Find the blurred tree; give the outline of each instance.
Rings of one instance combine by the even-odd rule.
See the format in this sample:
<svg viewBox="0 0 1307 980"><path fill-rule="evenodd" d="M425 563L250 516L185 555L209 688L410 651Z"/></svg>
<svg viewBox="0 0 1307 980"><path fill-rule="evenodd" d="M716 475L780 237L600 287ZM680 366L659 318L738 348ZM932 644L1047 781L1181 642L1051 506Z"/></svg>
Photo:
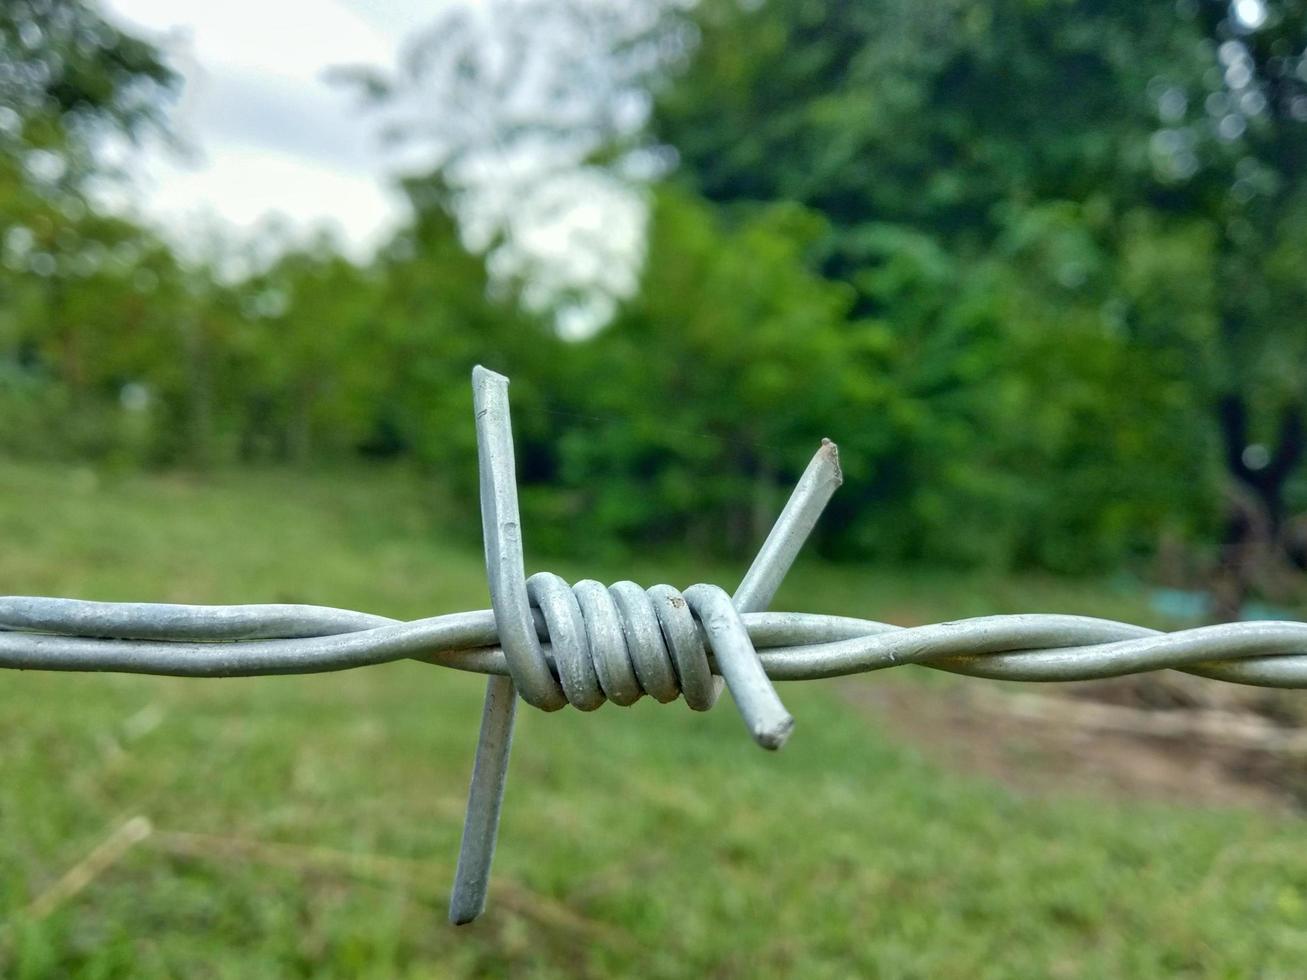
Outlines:
<svg viewBox="0 0 1307 980"><path fill-rule="evenodd" d="M155 458L157 437L167 421L157 397L180 359L177 316L188 300L182 286L183 274L169 248L154 235L126 220L89 212L70 218L67 208L29 207L24 213L25 224L11 227L0 252L0 408L0 438L7 447L40 454L119 455L141 459Z"/></svg>
<svg viewBox="0 0 1307 980"><path fill-rule="evenodd" d="M576 347L564 367L572 378L570 407L590 424L572 426L560 439L557 469L567 503L552 517L566 531L581 514L599 545L615 539L650 543L680 536L702 551L739 554L758 545L783 502L782 494L817 447L816 439L840 409L841 327L852 297L849 288L825 280L811 270L811 250L826 228L823 219L799 205L780 203L732 221L697 199L669 188L660 192L654 202L648 255L638 296L623 307L616 320L594 340Z"/></svg>
<svg viewBox="0 0 1307 980"><path fill-rule="evenodd" d="M562 344L548 319L528 313L510 288L492 285L484 260L464 246L446 186L439 176L408 178L402 183L415 217L381 252L376 261L377 301L368 318L366 342L355 353L359 364L353 371L374 402L363 450L374 455L407 453L435 471L460 500L475 499L478 484L474 430L467 422L467 387L471 369L477 362L511 375L519 453L519 472L525 483L551 479L552 470L541 454L543 417L539 410L544 392L563 385L557 374ZM465 526L474 533L474 521Z"/></svg>
<svg viewBox="0 0 1307 980"><path fill-rule="evenodd" d="M155 289L161 274L173 270L172 258L155 238L126 220L97 215L90 194L96 180L110 174L100 151L112 139L134 140L162 129L162 108L177 79L154 47L113 27L90 5L79 0L11 0L0 6L0 222L3 262L0 266L0 318L5 326L7 411L52 417L39 427L19 426L10 437L34 439L54 429L55 407L67 396L69 407L84 424L71 427L93 441L114 440L83 403L91 389L123 384L122 364L137 347L140 296ZM74 433L64 442L81 444Z"/></svg>
<svg viewBox="0 0 1307 980"><path fill-rule="evenodd" d="M642 208L629 187L667 169L665 155L649 145L640 132L648 113L650 85L684 41L685 23L671 16L680 0L492 0L483 4L454 3L407 43L394 73L359 67L337 69L332 77L356 90L377 115L384 137L403 146L441 176L444 191L470 245L487 256L495 280L518 283L522 297L535 309L562 312L561 322L584 333L610 318L617 302L634 293Z"/></svg>
<svg viewBox="0 0 1307 980"><path fill-rule="evenodd" d="M178 81L155 47L116 28L85 0L9 0L0 7L0 159L12 175L16 169L28 185L39 191L77 191L103 168L96 153L98 141L110 136L137 139L149 132L162 132L161 106Z"/></svg>
<svg viewBox="0 0 1307 980"><path fill-rule="evenodd" d="M693 14L700 44L673 81L659 92L652 118L653 136L678 150L684 180L715 202L798 200L826 215L832 226L825 273L858 289L857 315L889 323L896 344L920 312L917 297L890 299L874 286L901 260L882 246L891 227L906 229L957 264L969 305L999 312L1003 342L989 347L999 358L973 380L1021 404L1000 434L973 424L969 440L1047 449L1020 455L1039 467L1063 541L1101 538L1066 533L1083 525L1075 509L1130 527L1122 543L1156 528L1168 497L1181 526L1211 519L1213 456L1253 495L1272 529L1283 521L1283 491L1302 453L1303 358L1307 335L1298 322L1304 255L1301 240L1307 108L1307 4L1188 0L1179 4L986 2L847 4L817 0L705 0ZM1065 455L1093 445L1112 463L1087 485ZM1246 420L1265 429L1279 419L1275 446L1251 445ZM1131 517L1118 505L1125 486L1153 498ZM927 332L949 334L943 309ZM1169 462L1176 480L1155 478ZM1002 466L1022 468L1009 452Z"/></svg>
<svg viewBox="0 0 1307 980"><path fill-rule="evenodd" d="M463 498L476 492L475 451L466 417L466 372L479 361L512 375L522 499L536 546L574 548L577 520L592 528L595 547L675 536L704 551L741 552L757 541L820 433L839 438L849 485L836 499L827 550L860 556L1090 569L1151 551L1162 536L1218 542L1223 507L1231 608L1246 594L1252 575L1307 544L1304 405L1307 334L1297 322L1307 297L1306 1L1188 0L1162 6L1080 0L851 4L822 0L646 0L618 7L595 0L508 0L452 9L408 48L396 74L344 71L394 132L422 150L429 175L402 181L415 217L365 266L346 261L334 243L267 231L256 263L249 245L220 237L204 260L183 263L150 231L96 209L95 185L111 171L96 147L157 131L173 78L155 49L106 25L87 3L17 0L0 11L0 438L8 448L161 462L310 462L359 454L418 458ZM678 180L656 183L680 159Z"/></svg>
<svg viewBox="0 0 1307 980"><path fill-rule="evenodd" d="M1216 374L1216 402L1227 470L1234 477L1223 538L1222 573L1217 585L1224 615L1236 611L1254 585L1273 589L1276 572L1286 558L1307 569L1307 541L1292 535L1291 508L1307 508L1307 496L1292 501L1285 495L1307 454L1307 332L1301 321L1307 289L1302 270L1307 267L1307 13L1307 3L1242 0L1227 5L1208 1L1189 8L1209 41L1209 65L1200 82L1169 88L1162 97L1194 103L1194 111L1175 112L1155 138L1179 165L1180 207L1210 215L1216 234L1215 276L1219 285L1219 362Z"/></svg>
<svg viewBox="0 0 1307 980"><path fill-rule="evenodd" d="M235 288L235 316L240 328L228 345L241 376L234 399L229 397L230 387L224 385L224 400L238 427L237 455L243 459L270 459L298 463L352 452L372 434L382 380L372 375L377 339L372 333L379 299L378 275L343 258L331 240L321 237L304 245L290 245L270 267L240 282Z"/></svg>

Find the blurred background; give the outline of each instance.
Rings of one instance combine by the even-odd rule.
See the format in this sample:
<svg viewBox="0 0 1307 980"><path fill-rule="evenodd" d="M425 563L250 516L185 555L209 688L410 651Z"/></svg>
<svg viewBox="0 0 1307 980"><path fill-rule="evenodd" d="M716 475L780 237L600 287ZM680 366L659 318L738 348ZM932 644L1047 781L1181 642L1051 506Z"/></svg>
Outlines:
<svg viewBox="0 0 1307 980"><path fill-rule="evenodd" d="M734 584L823 435L838 441L846 480L775 606L918 623L996 612L1088 612L1170 628L1238 618L1301 618L1307 599L1307 4L1292 0L861 2L826 0L230 0L6 0L0 10L0 591L123 600L320 602L409 618L484 605L469 372L476 362L510 375L528 561L575 577ZM0 686L0 972L15 976L394 976L475 975L1293 976L1307 954L1306 699L1167 675L1035 690L915 673L783 688L800 728L780 757L755 752L728 705L703 718L670 707L523 717L489 916L457 933L442 922L478 710L477 681L405 663L343 676L206 683L149 678L14 675Z"/></svg>

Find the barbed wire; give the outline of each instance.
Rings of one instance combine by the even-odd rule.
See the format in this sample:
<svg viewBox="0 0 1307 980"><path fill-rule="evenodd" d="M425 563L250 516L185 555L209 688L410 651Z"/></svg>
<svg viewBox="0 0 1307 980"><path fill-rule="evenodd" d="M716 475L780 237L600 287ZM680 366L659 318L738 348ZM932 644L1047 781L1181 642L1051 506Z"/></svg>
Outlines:
<svg viewBox="0 0 1307 980"><path fill-rule="evenodd" d="M733 597L708 583L683 589L586 580L570 585L552 572L525 577L506 378L479 367L473 373L483 529L492 608L406 622L352 610L293 604L220 606L101 602L45 597L0 597L0 667L68 671L112 671L196 677L223 677L328 672L409 659L490 675L449 917L456 923L470 922L484 909L518 697L546 711L569 705L591 711L607 701L628 706L647 694L664 703L681 698L695 711L713 707L724 680L754 739L765 748L779 749L794 726L771 682L831 677L915 664L972 676L1017 681L1090 680L1169 668L1228 682L1280 688L1307 688L1307 622L1241 622L1169 632L1093 617L1050 614L988 616L907 628L863 618L764 611L842 478L836 445L824 439Z"/></svg>
<svg viewBox="0 0 1307 980"><path fill-rule="evenodd" d="M470 672L512 676L489 609L405 622L342 609L304 605L221 606L94 602L30 597L0 597L0 667L30 670L138 673L190 677L229 677L330 672L409 659ZM1307 623L1288 621L1243 622L1164 632L1113 620L1074 615L1036 614L992 615L911 628L846 616L773 612L740 614L741 621L767 678L788 681L828 678L914 664L970 676L1015 681L1049 682L1093 680L1170 668L1222 681L1273 688L1307 689ZM533 609L533 623L551 674L560 670L543 616ZM701 623L694 622L712 674L721 672ZM623 646L613 643L590 653L602 660L627 656ZM180 627L175 632L156 629L168 621Z"/></svg>

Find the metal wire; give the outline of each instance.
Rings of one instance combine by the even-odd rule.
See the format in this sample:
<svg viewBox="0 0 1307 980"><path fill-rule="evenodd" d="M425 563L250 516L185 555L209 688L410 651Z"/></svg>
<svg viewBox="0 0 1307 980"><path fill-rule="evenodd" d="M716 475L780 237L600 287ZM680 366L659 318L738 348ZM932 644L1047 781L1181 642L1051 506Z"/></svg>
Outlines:
<svg viewBox="0 0 1307 980"><path fill-rule="evenodd" d="M764 611L841 478L836 447L824 440L733 598L713 585L641 587L629 581L606 587L589 579L571 585L549 572L525 578L507 395L507 379L480 368L473 373L484 535L492 608L404 622L356 611L309 605L216 606L101 602L42 597L0 597L0 667L68 671L111 671L197 677L222 677L327 672L408 659L490 675L451 910L455 923L472 921L484 908L511 743L516 697L549 711L569 704L587 712L608 701L626 706L647 695L665 703L682 697L695 711L712 707L724 679L754 739L765 748L780 748L794 725L770 682L831 677L914 664L972 676L1018 681L1066 681L1096 679L1169 668L1229 682L1280 688L1307 688L1307 623L1249 621L1165 633L1126 623L1080 616L1030 614L982 617L910 628L850 617Z"/></svg>
<svg viewBox="0 0 1307 980"><path fill-rule="evenodd" d="M198 677L227 677L328 672L410 659L489 675L510 676L509 665L499 645L492 610L459 613L406 622L320 606L223 606L108 603L34 597L4 597L0 599L0 667L61 671L103 671ZM914 664L976 677L1039 682L1091 680L1170 668L1209 678L1269 688L1307 689L1307 623L1284 621L1242 622L1165 633L1122 622L1082 616L1038 614L988 616L909 628L859 618L795 613L742 613L740 618L766 675L772 680L791 681L827 678ZM551 673L560 670L543 616L533 610L533 623ZM248 632L244 639L207 639L237 619ZM698 619L694 624L713 675L721 668ZM624 654L615 644L598 652L604 659Z"/></svg>

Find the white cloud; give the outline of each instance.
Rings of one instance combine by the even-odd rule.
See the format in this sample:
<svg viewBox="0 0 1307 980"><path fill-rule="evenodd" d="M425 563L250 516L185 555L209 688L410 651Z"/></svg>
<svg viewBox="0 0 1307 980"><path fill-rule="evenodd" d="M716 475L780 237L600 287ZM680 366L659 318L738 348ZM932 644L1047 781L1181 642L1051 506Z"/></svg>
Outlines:
<svg viewBox="0 0 1307 980"><path fill-rule="evenodd" d="M391 0L367 17L367 5L328 0L107 0L108 14L117 21L160 41L183 76L182 95L171 116L172 125L195 152L190 160L180 160L153 146L132 161L137 205L184 243L193 230L216 222L247 231L274 217L303 232L326 226L341 234L356 254L365 254L404 218L402 198L388 187L388 163L378 148L374 123L323 77L328 68L344 64L389 64L407 30L435 13L431 4L412 0Z"/></svg>
<svg viewBox="0 0 1307 980"><path fill-rule="evenodd" d="M147 190L150 209L184 242L191 230L202 233L215 219L248 236L271 218L279 218L301 232L322 228L330 229L360 259L370 253L402 217L404 207L396 192L386 189L382 182L299 157L264 149L231 147L212 154L202 170L188 170L162 165Z"/></svg>
<svg viewBox="0 0 1307 980"><path fill-rule="evenodd" d="M112 206L143 213L165 229L183 250L206 247L215 228L249 237L273 220L299 238L328 227L354 257L365 259L407 216L407 206L390 177L405 165L420 169L426 153L417 145L399 156L378 146L378 119L359 109L350 95L325 81L326 69L343 65L392 66L405 39L431 23L452 0L103 0L111 18L162 43L184 80L180 100L169 117L173 128L194 152L185 161L157 146L138 152L127 162L133 194L104 196ZM587 333L608 318L616 300L634 291L644 231L645 209L642 197L605 176L579 170L539 185L533 183L549 148L509 159L501 155L490 161L476 206L467 213L469 240L483 244L491 231L511 226L517 247L496 256L491 266L502 275L529 277L528 296L547 306L563 291L580 289L594 300L565 311L563 327L574 333Z"/></svg>
<svg viewBox="0 0 1307 980"><path fill-rule="evenodd" d="M391 57L397 38L386 34L336 0L115 0L108 0L108 10L125 22L156 33L183 32L190 36L190 45L200 63L252 68L263 73L314 82L326 65L349 62L384 62Z"/></svg>

